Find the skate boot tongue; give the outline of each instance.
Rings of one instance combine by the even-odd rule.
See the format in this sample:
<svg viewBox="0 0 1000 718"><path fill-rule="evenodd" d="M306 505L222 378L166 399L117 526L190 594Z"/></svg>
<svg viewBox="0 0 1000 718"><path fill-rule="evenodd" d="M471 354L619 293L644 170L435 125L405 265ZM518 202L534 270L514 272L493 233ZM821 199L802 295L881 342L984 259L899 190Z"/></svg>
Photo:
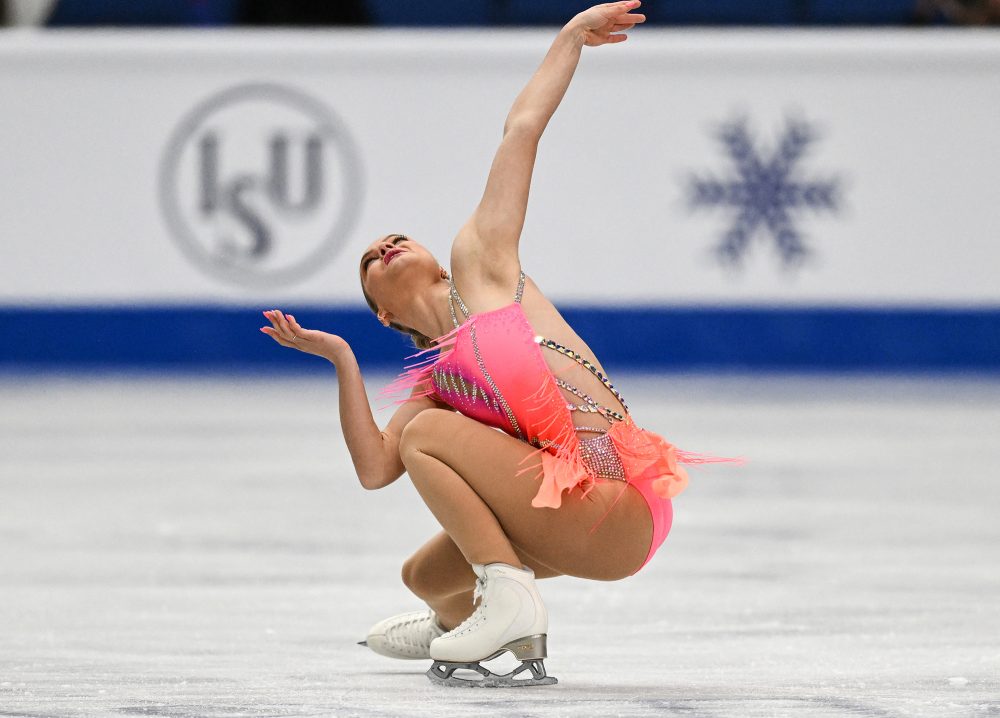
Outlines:
<svg viewBox="0 0 1000 718"><path fill-rule="evenodd" d="M480 570L476 570L477 578L473 594L473 605L475 605L479 602L483 595L486 587L486 576L485 567L479 566ZM478 565L473 565L474 569L476 569Z"/></svg>

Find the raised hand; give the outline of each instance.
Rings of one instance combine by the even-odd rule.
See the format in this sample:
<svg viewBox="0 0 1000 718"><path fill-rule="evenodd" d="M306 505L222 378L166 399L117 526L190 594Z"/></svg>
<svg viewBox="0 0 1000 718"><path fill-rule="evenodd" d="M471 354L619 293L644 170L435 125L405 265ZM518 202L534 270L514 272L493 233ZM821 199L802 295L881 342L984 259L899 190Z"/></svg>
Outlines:
<svg viewBox="0 0 1000 718"><path fill-rule="evenodd" d="M646 18L643 14L636 14L631 12L641 5L640 0L630 0L623 2L606 3L594 6L580 13L571 20L571 24L575 24L583 33L584 45L595 46L625 41L627 37L624 32L641 23L645 22Z"/></svg>
<svg viewBox="0 0 1000 718"><path fill-rule="evenodd" d="M286 315L276 309L262 312L271 322L271 327L261 327L261 331L271 337L280 345L325 358L333 362L339 351L349 346L345 340L338 336L317 330L308 330L300 326L292 315Z"/></svg>

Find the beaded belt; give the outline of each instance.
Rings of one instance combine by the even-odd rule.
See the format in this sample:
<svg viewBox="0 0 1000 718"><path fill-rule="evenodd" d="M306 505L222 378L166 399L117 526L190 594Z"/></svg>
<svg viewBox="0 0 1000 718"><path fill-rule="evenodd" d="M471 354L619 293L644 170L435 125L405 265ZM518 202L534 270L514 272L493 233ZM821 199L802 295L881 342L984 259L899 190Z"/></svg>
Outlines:
<svg viewBox="0 0 1000 718"><path fill-rule="evenodd" d="M610 438L605 433L589 439L581 439L579 443L581 460L593 474L601 478L625 481L626 477L624 468Z"/></svg>

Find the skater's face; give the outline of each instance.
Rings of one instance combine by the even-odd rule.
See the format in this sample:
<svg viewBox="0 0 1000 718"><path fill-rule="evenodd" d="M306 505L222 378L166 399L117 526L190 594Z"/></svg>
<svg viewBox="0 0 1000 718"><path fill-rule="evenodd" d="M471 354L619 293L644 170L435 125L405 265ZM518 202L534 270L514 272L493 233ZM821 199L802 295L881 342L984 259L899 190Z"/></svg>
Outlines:
<svg viewBox="0 0 1000 718"><path fill-rule="evenodd" d="M442 276L440 265L431 253L417 242L401 234L389 234L369 245L362 255L359 269L362 288L369 305L387 327L386 315L400 315L415 295L427 286L439 282Z"/></svg>

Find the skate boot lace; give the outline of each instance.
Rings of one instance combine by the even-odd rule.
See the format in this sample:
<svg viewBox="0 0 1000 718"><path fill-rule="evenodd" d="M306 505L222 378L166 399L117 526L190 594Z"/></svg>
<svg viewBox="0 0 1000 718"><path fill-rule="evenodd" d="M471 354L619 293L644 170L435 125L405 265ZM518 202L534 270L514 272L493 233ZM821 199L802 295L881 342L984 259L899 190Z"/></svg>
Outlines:
<svg viewBox="0 0 1000 718"><path fill-rule="evenodd" d="M430 643L438 632L434 630L433 618L429 612L422 615L416 615L402 621L386 629L386 638L394 643L429 650ZM416 624L426 624L414 630L410 628ZM414 640L415 636L420 640Z"/></svg>
<svg viewBox="0 0 1000 718"><path fill-rule="evenodd" d="M457 636L477 626L484 618L484 602L479 599L483 598L486 586L486 577L477 577L473 597L473 605L480 601L479 605L471 615L448 634L450 635Z"/></svg>

